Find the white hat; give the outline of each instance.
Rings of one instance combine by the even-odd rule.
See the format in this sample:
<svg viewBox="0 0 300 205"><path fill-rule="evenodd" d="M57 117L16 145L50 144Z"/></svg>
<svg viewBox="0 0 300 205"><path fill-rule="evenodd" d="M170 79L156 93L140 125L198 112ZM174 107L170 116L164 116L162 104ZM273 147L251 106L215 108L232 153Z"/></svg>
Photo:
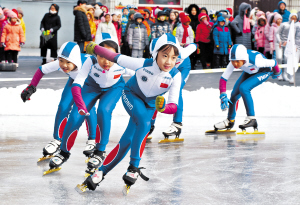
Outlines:
<svg viewBox="0 0 300 205"><path fill-rule="evenodd" d="M66 60L71 62L75 64L76 65L78 69L80 69L82 64L81 63L81 55L79 45L73 42L65 42L61 47L59 51L58 52L58 57L60 57L66 59Z"/></svg>
<svg viewBox="0 0 300 205"><path fill-rule="evenodd" d="M231 48L230 52L229 57L230 62L232 60L245 60L247 63L249 60L249 56L247 52L247 48L244 45L240 44L236 44Z"/></svg>

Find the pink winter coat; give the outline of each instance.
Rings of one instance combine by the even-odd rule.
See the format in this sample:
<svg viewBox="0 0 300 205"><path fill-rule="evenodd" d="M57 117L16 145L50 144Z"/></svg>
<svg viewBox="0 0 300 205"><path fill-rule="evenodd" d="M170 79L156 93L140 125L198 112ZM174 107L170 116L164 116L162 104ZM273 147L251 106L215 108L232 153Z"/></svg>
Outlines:
<svg viewBox="0 0 300 205"><path fill-rule="evenodd" d="M269 23L270 20L273 15L274 14L270 13L268 14L267 15L267 26L266 24L264 32L265 36L265 42L264 47L266 52L269 52L270 50L269 34L271 26Z"/></svg>
<svg viewBox="0 0 300 205"><path fill-rule="evenodd" d="M1 38L1 43L5 43L6 44L5 51L9 50L20 51L21 49L20 45L21 41L23 44L25 41L24 33L21 25L20 24L20 20L18 19L15 25L12 25L8 19L8 23L3 29L3 30Z"/></svg>
<svg viewBox="0 0 300 205"><path fill-rule="evenodd" d="M269 36L270 46L273 46L273 50L275 50L276 37L276 33L279 27L276 23L272 23L272 25L269 32Z"/></svg>
<svg viewBox="0 0 300 205"><path fill-rule="evenodd" d="M258 22L258 27L255 33L255 39L257 44L257 48L262 47L264 47L265 43L265 37L266 39L264 31L265 30L266 20L264 16L260 16L257 22ZM263 19L265 21L265 25L263 26L259 25L260 19Z"/></svg>

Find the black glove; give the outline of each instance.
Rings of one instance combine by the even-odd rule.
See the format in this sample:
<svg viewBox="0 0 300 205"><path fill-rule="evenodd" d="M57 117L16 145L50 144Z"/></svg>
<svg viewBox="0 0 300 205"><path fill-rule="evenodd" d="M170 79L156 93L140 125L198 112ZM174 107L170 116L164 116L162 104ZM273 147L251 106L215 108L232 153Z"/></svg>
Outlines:
<svg viewBox="0 0 300 205"><path fill-rule="evenodd" d="M36 87L32 85L28 85L30 86L26 86L28 87L22 91L21 96L22 99L24 103L28 100L30 100L30 96L34 93L36 92Z"/></svg>
<svg viewBox="0 0 300 205"><path fill-rule="evenodd" d="M220 48L219 45L216 45L216 48L219 52Z"/></svg>

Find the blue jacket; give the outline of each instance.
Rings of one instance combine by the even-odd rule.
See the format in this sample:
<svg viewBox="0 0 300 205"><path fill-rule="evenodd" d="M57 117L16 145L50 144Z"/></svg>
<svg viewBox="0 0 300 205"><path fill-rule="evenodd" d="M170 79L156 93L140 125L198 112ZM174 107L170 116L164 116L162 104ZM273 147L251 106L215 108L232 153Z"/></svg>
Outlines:
<svg viewBox="0 0 300 205"><path fill-rule="evenodd" d="M289 21L290 12L289 11L285 9L286 10L281 11L279 7L281 3L284 3L286 7L286 3L283 1L279 1L278 4L278 9L277 9L273 11L279 13L282 17L283 18L282 23L286 22L290 22Z"/></svg>
<svg viewBox="0 0 300 205"><path fill-rule="evenodd" d="M228 26L227 28L225 25L221 27L220 25L219 25L215 27L213 31L214 47L214 54L224 55L228 55L228 46L231 45L232 45L231 36ZM221 16L221 17L218 18L218 23L221 21L225 21L225 18ZM218 45L219 45L219 50L215 47Z"/></svg>

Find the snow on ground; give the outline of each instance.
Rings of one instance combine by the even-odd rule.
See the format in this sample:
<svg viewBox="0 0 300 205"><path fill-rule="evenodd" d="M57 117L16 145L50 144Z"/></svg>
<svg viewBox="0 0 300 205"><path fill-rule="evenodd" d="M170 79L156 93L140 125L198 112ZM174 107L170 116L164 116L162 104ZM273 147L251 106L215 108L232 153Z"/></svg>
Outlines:
<svg viewBox="0 0 300 205"><path fill-rule="evenodd" d="M253 90L252 93L254 101L256 116L271 117L300 117L300 111L299 107L300 97L300 87L295 87L281 86L268 82L266 82ZM0 115L55 115L61 97L62 89L55 91L51 89L37 89L37 92L32 95L31 100L25 103L21 100L20 95L22 91L27 85L23 84L15 88L0 88L0 95L2 98L0 101ZM218 89L206 89L202 88L196 91L189 91L183 90L184 106L184 116L194 117L195 116L226 116L228 112L222 112L220 108L219 91ZM112 115L127 115L120 99ZM246 116L244 105L241 98L239 105L239 108L237 116ZM231 89L226 92L230 95ZM165 96L167 99L167 94Z"/></svg>

